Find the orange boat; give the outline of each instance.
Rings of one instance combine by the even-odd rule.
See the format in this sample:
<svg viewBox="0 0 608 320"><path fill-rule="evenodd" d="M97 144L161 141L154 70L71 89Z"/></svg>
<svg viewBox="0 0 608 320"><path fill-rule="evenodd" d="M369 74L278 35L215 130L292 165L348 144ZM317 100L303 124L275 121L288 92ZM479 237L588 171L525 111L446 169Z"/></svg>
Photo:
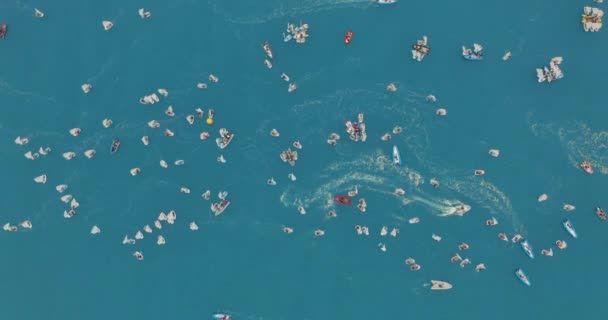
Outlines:
<svg viewBox="0 0 608 320"><path fill-rule="evenodd" d="M7 25L8 24L4 23L0 26L0 39L4 39L6 35L7 31Z"/></svg>
<svg viewBox="0 0 608 320"><path fill-rule="evenodd" d="M354 33L352 31L348 30L345 35L344 38L344 43L348 45L349 44L350 44L354 35Z"/></svg>

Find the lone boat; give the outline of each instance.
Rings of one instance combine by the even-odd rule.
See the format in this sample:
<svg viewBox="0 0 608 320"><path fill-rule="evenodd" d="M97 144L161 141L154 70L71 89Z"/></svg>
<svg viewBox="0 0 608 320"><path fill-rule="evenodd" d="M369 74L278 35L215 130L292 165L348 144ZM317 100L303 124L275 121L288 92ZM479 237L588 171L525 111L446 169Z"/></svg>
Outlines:
<svg viewBox="0 0 608 320"><path fill-rule="evenodd" d="M211 209L215 216L217 216L223 213L228 206L230 205L230 201L224 199L220 202L211 204Z"/></svg>
<svg viewBox="0 0 608 320"><path fill-rule="evenodd" d="M230 315L223 314L219 314L213 314L212 317L213 319L222 320L230 320L232 319Z"/></svg>
<svg viewBox="0 0 608 320"><path fill-rule="evenodd" d="M601 207L597 207L596 209L596 213L598 217L599 218L604 221L608 220L607 219L607 216L603 209Z"/></svg>
<svg viewBox="0 0 608 320"><path fill-rule="evenodd" d="M527 286L531 286L531 283L529 279L522 269L520 268L518 268L515 272L515 274L521 282L527 285Z"/></svg>
<svg viewBox="0 0 608 320"><path fill-rule="evenodd" d="M590 163L586 160L580 164L580 166L585 172L589 174L593 174L594 172L594 171Z"/></svg>
<svg viewBox="0 0 608 320"><path fill-rule="evenodd" d="M483 56L482 52L483 48L481 45L474 43L474 49L472 50L463 46L462 49L462 54L465 59L471 61L478 61L483 60Z"/></svg>
<svg viewBox="0 0 608 320"><path fill-rule="evenodd" d="M448 290L452 288L453 287L450 283L442 281L436 280L431 280L431 285L432 283L431 290Z"/></svg>
<svg viewBox="0 0 608 320"><path fill-rule="evenodd" d="M567 219L563 221L562 224L566 230L572 237L576 239L578 237L576 232L569 219Z"/></svg>
<svg viewBox="0 0 608 320"><path fill-rule="evenodd" d="M346 205L350 205L352 200L352 198L348 196L338 195L336 197L335 195L334 201L339 204Z"/></svg>
<svg viewBox="0 0 608 320"><path fill-rule="evenodd" d="M262 45L262 47L266 55L271 59L273 58L273 56L271 48L268 42L264 42Z"/></svg>
<svg viewBox="0 0 608 320"><path fill-rule="evenodd" d="M520 244L525 253L532 259L534 259L534 254L531 246L527 239L526 239L522 241L521 240Z"/></svg>
<svg viewBox="0 0 608 320"><path fill-rule="evenodd" d="M354 33L352 31L348 30L345 35L344 38L344 43L348 45L349 44L350 44L354 35Z"/></svg>
<svg viewBox="0 0 608 320"><path fill-rule="evenodd" d="M395 146L393 146L393 152L392 157L393 155L393 161L395 165L400 165L401 163L401 159L398 148Z"/></svg>
<svg viewBox="0 0 608 320"><path fill-rule="evenodd" d="M0 26L0 39L4 39L6 35L7 31L7 25L8 24L4 23Z"/></svg>
<svg viewBox="0 0 608 320"><path fill-rule="evenodd" d="M111 148L111 152L112 154L117 152L121 144L119 139L115 139L112 143Z"/></svg>
<svg viewBox="0 0 608 320"><path fill-rule="evenodd" d="M382 5L394 4L398 1L396 0L374 0L375 3Z"/></svg>

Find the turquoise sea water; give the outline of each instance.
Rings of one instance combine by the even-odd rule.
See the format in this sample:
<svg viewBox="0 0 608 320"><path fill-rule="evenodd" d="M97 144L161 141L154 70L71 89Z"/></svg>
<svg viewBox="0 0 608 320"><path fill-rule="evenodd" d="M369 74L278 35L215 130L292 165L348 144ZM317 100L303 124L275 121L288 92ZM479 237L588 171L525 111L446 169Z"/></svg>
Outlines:
<svg viewBox="0 0 608 320"><path fill-rule="evenodd" d="M5 319L205 319L217 311L232 313L235 319L513 319L604 319L596 306L602 302L608 238L605 227L594 215L595 206L604 205L608 159L604 109L606 32L583 33L579 14L590 1L403 1L391 7L377 7L366 1L301 0L270 1L107 1L95 3L57 0L47 4L8 0L0 3L0 20L9 23L8 37L0 43L0 131L2 224L32 220L33 230L0 234L2 286L0 304ZM133 246L122 246L121 241L172 208L177 211L177 221L159 231L168 240L164 248L155 245L157 230ZM337 207L338 219L327 220L328 200L356 185L369 205L364 215L353 207ZM563 56L565 79L549 84L537 84L534 69L548 64L553 56ZM281 41L286 23L301 21L311 25L309 40L303 46ZM355 119L358 112L364 112L369 136L367 143L351 143L342 122ZM227 190L232 204L222 216L213 217L201 192ZM222 126L237 134L224 153L226 165L215 162L220 152L212 140L200 141L201 131L210 131L214 139ZM66 182L81 205L73 220L61 217L65 208L53 186ZM498 240L498 232L524 234L538 252L535 260L529 260L518 246ZM279 159L279 153L297 139L304 145L294 170L298 181L286 180L291 168ZM184 118L198 106L216 109L216 125L187 125ZM410 45L426 34L433 52L420 63L410 59ZM487 59L477 64L462 60L460 47L483 43ZM470 244L471 265L463 269L448 261L462 241ZM138 98L164 87L171 94L153 106L139 105ZM473 206L464 217L441 215L456 200ZM273 70L266 69L260 43L268 39L274 50ZM33 162L23 158L23 152L50 145L52 153ZM433 279L449 281L455 289L435 293L423 285ZM170 139L145 124L154 118L177 134ZM397 168L386 160L394 144L400 148L404 164ZM379 231L382 225L401 228L399 238L380 238ZM521 285L512 272L522 266L532 280L532 287ZM203 92L195 87L212 72L221 80ZM580 237L572 240L560 224L569 216ZM378 138L398 124L405 130L388 143ZM597 174L587 176L577 166L584 158L592 162ZM299 88L290 94L279 73L287 72ZM343 136L336 147L327 146L324 139L333 131ZM413 256L423 269L412 273L402 261ZM121 151L111 156L108 150L114 137L122 139ZM370 237L357 237L355 224L370 226ZM356 33L352 44L345 47L341 39L348 28ZM552 245L557 238L567 240L569 248L560 252ZM151 19L141 20L136 11L142 6L153 13ZM17 146L12 142L18 135L30 138L28 146ZM81 152L95 147L98 156L88 161ZM540 257L539 249L553 247L555 257ZM494 215L501 223L490 229L483 222ZM46 173L48 184L34 184L33 177ZM100 125L103 118L112 118L115 125L106 130ZM79 86L87 81L95 87L85 96ZM397 186L408 192L404 199L391 194ZM490 147L502 150L499 159L487 156ZM101 20L113 20L114 29L103 31ZM47 13L44 19L33 18L34 6ZM138 262L130 254L142 249L146 260ZM69 162L60 156L68 150L79 154ZM166 105L173 105L177 117L164 116ZM67 134L73 126L84 130L78 138ZM434 176L443 183L437 190L427 183ZM296 228L291 236L280 232L283 224ZM434 115L439 106L448 109L447 118ZM326 229L326 237L314 238L313 229ZM423 99L430 92L439 98L433 105ZM400 88L392 94L384 89L391 81ZM578 208L569 214L561 209L565 202ZM488 171L482 178L471 175L477 167ZM199 232L187 230L190 220L199 223ZM88 230L98 224L103 232L93 237ZM483 262L489 269L475 273L474 265ZM500 58L509 49L514 57L506 63ZM129 176L132 167L142 167L139 177ZM535 201L540 193L549 193L548 202ZM414 215L422 219L416 226L406 223ZM268 136L271 128L281 131L279 139ZM430 238L434 231L444 238L438 244ZM385 254L376 247L381 240L389 247ZM150 135L150 147L143 146L140 137ZM275 187L265 185L271 175L279 182ZM190 195L178 192L182 185L193 189ZM157 165L162 158L171 164L167 170ZM305 205L308 214L298 215L297 205ZM181 168L171 165L178 158L187 161Z"/></svg>

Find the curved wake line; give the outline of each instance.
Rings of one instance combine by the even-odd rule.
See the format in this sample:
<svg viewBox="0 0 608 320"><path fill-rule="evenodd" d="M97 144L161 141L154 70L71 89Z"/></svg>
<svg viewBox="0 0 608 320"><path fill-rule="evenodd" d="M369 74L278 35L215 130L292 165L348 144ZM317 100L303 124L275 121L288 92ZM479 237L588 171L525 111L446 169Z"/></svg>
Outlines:
<svg viewBox="0 0 608 320"><path fill-rule="evenodd" d="M534 114L529 113L527 118L530 130L536 136L542 138L549 136L557 137L562 146L567 151L567 156L572 166L578 169L581 161L585 160L589 161L596 170L602 174L608 174L608 131L603 131L595 132L590 127L583 123L576 123L570 127L561 127L556 123L542 123L533 119Z"/></svg>
<svg viewBox="0 0 608 320"><path fill-rule="evenodd" d="M298 1L293 1L293 5L286 4L285 2L281 2L271 7L276 8L268 13L251 14L244 16L236 17L220 6L225 1L213 1L209 4L214 13L221 16L229 22L237 24L261 24L276 19L287 17L293 17L311 14L317 12L326 11L334 9L351 8L359 8L364 9L368 7L372 4L372 0L333 0L329 1L325 0L302 0Z"/></svg>
<svg viewBox="0 0 608 320"><path fill-rule="evenodd" d="M417 203L423 204L432 210L433 214L444 217L458 215L455 208L466 204L460 200L443 198L429 195L418 187L424 183L424 177L418 172L408 167L397 167L379 150L369 155L362 155L358 158L351 161L335 162L329 165L323 172L320 178L326 181L309 195L292 196L291 188L285 190L281 197L281 201L285 207L297 205L308 206L320 204L325 210L333 206L333 195L357 187L361 193L370 192L395 196L402 206ZM476 178L462 180L448 179L444 183L444 187L454 191L472 200L478 205L494 214L502 214L509 219L515 229L519 224L519 220L508 197L497 187L488 181ZM404 196L396 196L393 192L395 188L405 186L397 185L402 180L412 189L411 194ZM338 172L342 172L336 180L332 178Z"/></svg>

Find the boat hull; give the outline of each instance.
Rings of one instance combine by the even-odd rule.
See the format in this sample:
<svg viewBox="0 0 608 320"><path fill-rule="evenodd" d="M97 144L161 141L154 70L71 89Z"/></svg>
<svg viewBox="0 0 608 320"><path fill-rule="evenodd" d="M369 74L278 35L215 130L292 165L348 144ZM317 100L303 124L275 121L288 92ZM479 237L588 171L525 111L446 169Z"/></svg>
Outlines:
<svg viewBox="0 0 608 320"><path fill-rule="evenodd" d="M352 198L348 196L338 195L339 196L335 196L334 200L337 204L346 205L350 205L352 201Z"/></svg>
<svg viewBox="0 0 608 320"><path fill-rule="evenodd" d="M431 280L431 285L432 283L431 290L447 290L452 289L453 286L449 283L444 281L435 280Z"/></svg>
<svg viewBox="0 0 608 320"><path fill-rule="evenodd" d="M526 275L520 267L519 269L515 270L515 274L519 280L523 283L528 286L531 286L531 283Z"/></svg>
<svg viewBox="0 0 608 320"><path fill-rule="evenodd" d="M572 237L576 239L578 236L574 228L568 218L567 220L563 221L562 224L566 230Z"/></svg>
<svg viewBox="0 0 608 320"><path fill-rule="evenodd" d="M401 159L399 151L397 147L395 146L393 146L393 152L392 150L393 156L393 163L396 165L400 165L401 163Z"/></svg>
<svg viewBox="0 0 608 320"><path fill-rule="evenodd" d="M534 255L533 250L530 244L527 239L520 242L520 245L522 249L526 254L529 258L534 259Z"/></svg>
<svg viewBox="0 0 608 320"><path fill-rule="evenodd" d="M348 45L349 44L350 44L354 35L355 34L351 31L347 31L347 32L344 37L344 43Z"/></svg>
<svg viewBox="0 0 608 320"><path fill-rule="evenodd" d="M376 0L374 1L376 4L383 5L388 5L397 3L397 0Z"/></svg>
<svg viewBox="0 0 608 320"><path fill-rule="evenodd" d="M0 26L0 39L4 39L6 35L7 31L7 25L8 24L4 23Z"/></svg>
<svg viewBox="0 0 608 320"><path fill-rule="evenodd" d="M230 134L230 135L229 139L227 139L217 138L216 141L217 146L221 149L224 149L230 144L234 137L234 134Z"/></svg>
<svg viewBox="0 0 608 320"><path fill-rule="evenodd" d="M111 153L113 154L117 152L119 150L120 146L120 142L117 138L116 140L114 140L111 146Z"/></svg>
<svg viewBox="0 0 608 320"><path fill-rule="evenodd" d="M463 55L464 59L470 61L479 61L483 60L483 56L479 56L471 54L467 54L469 55Z"/></svg>
<svg viewBox="0 0 608 320"><path fill-rule="evenodd" d="M215 216L219 216L221 214L229 207L230 203L230 201L225 201L222 205L222 203L213 204L211 205L211 209Z"/></svg>

